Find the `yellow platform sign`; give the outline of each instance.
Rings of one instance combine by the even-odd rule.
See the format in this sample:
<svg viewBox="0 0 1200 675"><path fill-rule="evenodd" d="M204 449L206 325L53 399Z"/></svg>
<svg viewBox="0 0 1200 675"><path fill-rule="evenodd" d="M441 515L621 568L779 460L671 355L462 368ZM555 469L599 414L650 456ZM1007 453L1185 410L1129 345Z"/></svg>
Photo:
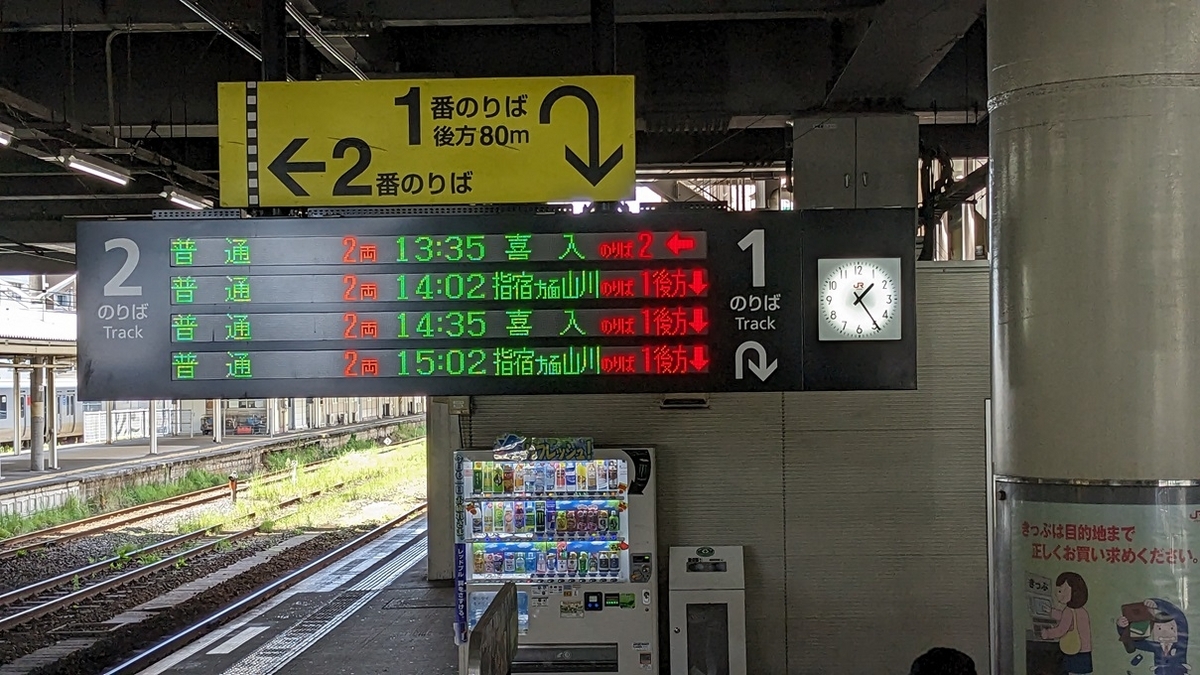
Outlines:
<svg viewBox="0 0 1200 675"><path fill-rule="evenodd" d="M632 76L596 76L588 77L225 83L219 84L220 190L223 207L367 206L537 202L579 200L614 201L633 197L635 169L634 81Z"/></svg>

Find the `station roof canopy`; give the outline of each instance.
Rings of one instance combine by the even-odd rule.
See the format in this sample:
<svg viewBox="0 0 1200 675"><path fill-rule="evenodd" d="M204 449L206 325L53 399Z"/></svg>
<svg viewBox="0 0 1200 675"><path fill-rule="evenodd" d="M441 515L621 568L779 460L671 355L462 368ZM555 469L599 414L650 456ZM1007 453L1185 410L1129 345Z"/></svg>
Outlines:
<svg viewBox="0 0 1200 675"><path fill-rule="evenodd" d="M260 0L8 0L0 24L0 56L6 65L0 83L0 130L13 129L13 142L0 150L0 273L58 273L71 268L75 223L82 218L143 217L170 204L160 195L172 186L210 198L218 196L216 82L260 79L261 65L244 47L260 44ZM623 0L615 3L615 72L636 75L638 169L688 173L728 167L748 169L783 165L790 155L790 117L824 111L913 111L922 116L922 140L958 156L983 156L987 153L984 0ZM287 74L298 79L388 78L544 76L592 74L590 7L588 0L440 0L436 2L378 2L374 0L290 0ZM120 166L133 180L123 187L68 170L60 159L66 151Z"/></svg>

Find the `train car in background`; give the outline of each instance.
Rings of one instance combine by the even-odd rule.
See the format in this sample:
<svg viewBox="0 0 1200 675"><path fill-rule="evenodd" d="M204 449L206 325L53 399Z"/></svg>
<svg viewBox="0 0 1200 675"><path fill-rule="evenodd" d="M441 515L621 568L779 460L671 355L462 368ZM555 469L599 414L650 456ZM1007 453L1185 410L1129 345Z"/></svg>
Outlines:
<svg viewBox="0 0 1200 675"><path fill-rule="evenodd" d="M56 403L56 425L60 441L66 443L82 441L84 433L84 408L76 393L76 378L74 373L59 373L55 375ZM12 400L12 377L11 370L0 371L0 445L12 445L14 421L17 416L21 418L22 441L28 442L30 429L30 399L29 378L27 374L22 378L22 389L17 401Z"/></svg>

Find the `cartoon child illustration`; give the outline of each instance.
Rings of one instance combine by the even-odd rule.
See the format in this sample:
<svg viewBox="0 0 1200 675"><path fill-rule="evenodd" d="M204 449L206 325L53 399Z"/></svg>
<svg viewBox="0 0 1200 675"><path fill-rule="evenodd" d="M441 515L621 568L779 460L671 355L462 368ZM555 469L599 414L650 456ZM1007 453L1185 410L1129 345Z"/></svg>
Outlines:
<svg viewBox="0 0 1200 675"><path fill-rule="evenodd" d="M1054 608L1051 615L1057 622L1055 626L1042 630L1041 637L1046 640L1057 640L1063 656L1062 671L1070 675L1086 675L1093 672L1090 615L1084 607L1088 599L1088 588L1083 578L1075 572L1063 572L1056 578L1054 593Z"/></svg>
<svg viewBox="0 0 1200 675"><path fill-rule="evenodd" d="M1152 654L1154 658L1153 671L1155 675L1187 675L1192 669L1187 663L1188 620L1180 609L1168 601L1156 598L1143 601L1144 611L1136 605L1127 605L1122 608L1122 615L1117 621L1119 636L1129 652L1136 650Z"/></svg>

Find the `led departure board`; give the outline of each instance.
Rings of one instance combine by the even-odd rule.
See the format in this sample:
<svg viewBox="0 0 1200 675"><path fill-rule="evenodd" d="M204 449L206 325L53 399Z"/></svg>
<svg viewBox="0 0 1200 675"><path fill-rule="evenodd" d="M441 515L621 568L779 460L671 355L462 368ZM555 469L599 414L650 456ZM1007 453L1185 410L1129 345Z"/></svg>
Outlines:
<svg viewBox="0 0 1200 675"><path fill-rule="evenodd" d="M81 386L86 399L442 394L758 391L915 387L915 318L912 311L913 212L902 210L738 214L714 211L574 215L504 214L363 218L124 221L82 223L79 228ZM896 340L825 343L817 339L818 296L830 281L815 278L818 259L899 259L902 325ZM867 278L850 291L843 313L865 310L855 321L873 321Z"/></svg>

